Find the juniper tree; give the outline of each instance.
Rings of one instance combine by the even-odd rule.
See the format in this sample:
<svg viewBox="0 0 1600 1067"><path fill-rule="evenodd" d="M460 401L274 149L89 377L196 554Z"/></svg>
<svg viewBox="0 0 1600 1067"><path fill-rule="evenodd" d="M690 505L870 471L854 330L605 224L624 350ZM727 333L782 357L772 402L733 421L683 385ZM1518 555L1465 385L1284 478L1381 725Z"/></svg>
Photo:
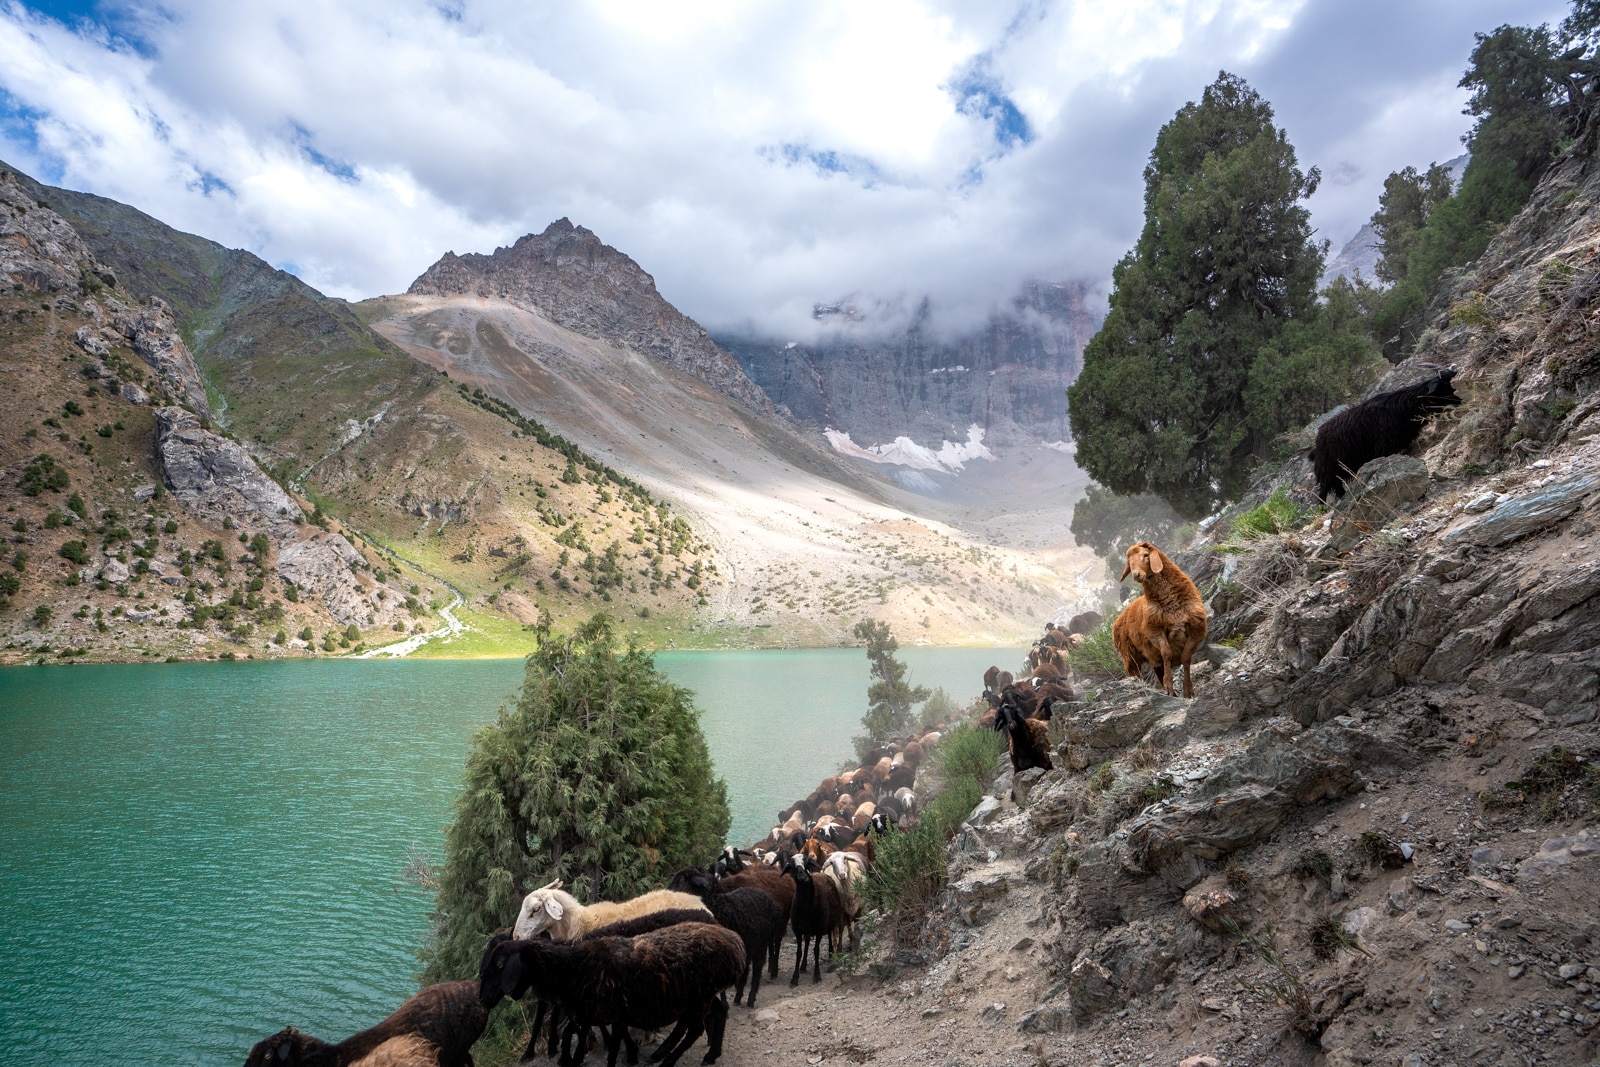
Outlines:
<svg viewBox="0 0 1600 1067"><path fill-rule="evenodd" d="M599 613L568 637L556 634L541 620L519 700L475 735L438 877L434 933L424 953L428 981L472 976L487 935L512 921L524 893L559 877L579 900L622 899L661 885L680 867L713 862L731 825L724 781L716 777L690 692L669 682L655 667L650 655L632 646L619 652L611 620Z"/></svg>
<svg viewBox="0 0 1600 1067"><path fill-rule="evenodd" d="M1134 249L1115 266L1109 314L1085 351L1082 375L1067 393L1078 462L1098 483L1119 494L1158 493L1186 518L1198 518L1243 489L1252 459L1262 453L1265 441L1245 402L1250 370L1262 347L1277 342L1287 323L1315 314L1315 285L1324 260L1301 201L1313 193L1320 178L1316 168L1302 173L1285 132L1274 126L1272 106L1240 78L1225 72L1160 130L1145 171L1145 225Z"/></svg>
<svg viewBox="0 0 1600 1067"><path fill-rule="evenodd" d="M854 628L854 635L865 642L873 680L867 691L869 707L862 721L866 733L853 739L858 757L863 760L874 747L907 731L912 722L912 706L929 699L931 693L926 687L912 686L905 681L907 666L893 655L899 647L886 623L861 620Z"/></svg>

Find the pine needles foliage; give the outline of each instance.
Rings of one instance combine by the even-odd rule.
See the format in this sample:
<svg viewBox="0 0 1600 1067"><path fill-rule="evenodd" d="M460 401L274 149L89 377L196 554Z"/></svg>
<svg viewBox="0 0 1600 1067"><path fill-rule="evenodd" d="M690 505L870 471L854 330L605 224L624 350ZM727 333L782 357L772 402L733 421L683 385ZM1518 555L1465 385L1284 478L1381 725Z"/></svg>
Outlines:
<svg viewBox="0 0 1600 1067"><path fill-rule="evenodd" d="M731 823L724 781L716 777L691 693L659 674L650 655L632 646L619 652L612 620L599 613L569 636L555 634L542 622L518 703L476 733L439 874L433 934L423 952L427 981L472 977L487 936L512 922L524 893L559 877L579 900L623 899L662 885L671 873L687 865L713 863Z"/></svg>

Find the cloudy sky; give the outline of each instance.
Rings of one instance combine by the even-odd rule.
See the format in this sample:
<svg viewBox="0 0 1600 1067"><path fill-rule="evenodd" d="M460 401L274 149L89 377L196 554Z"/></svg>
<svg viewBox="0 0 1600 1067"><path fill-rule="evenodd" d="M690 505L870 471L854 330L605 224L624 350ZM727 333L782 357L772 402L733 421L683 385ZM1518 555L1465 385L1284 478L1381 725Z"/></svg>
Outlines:
<svg viewBox="0 0 1600 1067"><path fill-rule="evenodd" d="M901 307L928 293L953 323L1005 301L1024 279L1086 279L1103 286L1141 224L1142 169L1158 128L1224 68L1244 76L1272 102L1304 165L1320 165L1325 181L1310 203L1319 234L1339 245L1365 221L1390 170L1456 156L1468 124L1457 83L1478 30L1561 19L1565 5L1528 0L809 0L805 3L633 0L530 4L523 0L0 0L0 157L46 181L126 201L178 227L257 253L326 292L353 299L400 291L445 250L486 252L565 215L638 259L668 298L708 326L800 335L814 303L847 296Z"/></svg>

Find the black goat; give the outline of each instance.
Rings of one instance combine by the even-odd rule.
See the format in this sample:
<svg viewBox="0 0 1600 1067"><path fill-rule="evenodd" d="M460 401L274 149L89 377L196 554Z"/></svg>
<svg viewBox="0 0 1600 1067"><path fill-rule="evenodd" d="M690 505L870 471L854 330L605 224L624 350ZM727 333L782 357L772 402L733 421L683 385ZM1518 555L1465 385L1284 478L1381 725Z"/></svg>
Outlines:
<svg viewBox="0 0 1600 1067"><path fill-rule="evenodd" d="M821 941L824 934L829 940L829 958L843 928L843 908L836 885L830 877L813 878L804 855L795 855L789 859L783 873L795 881L795 897L790 921L797 941L795 970L790 985L796 986L804 969L808 945L813 947L813 980L820 983Z"/></svg>
<svg viewBox="0 0 1600 1067"><path fill-rule="evenodd" d="M687 868L675 874L669 883L669 889L696 895L704 902L718 922L739 935L745 947L750 990L747 1005L753 1009L761 981L761 971L773 945L782 941L784 933L783 909L770 894L757 887L745 886L728 886L719 882L711 871L699 868ZM735 984L734 1005L739 1004L744 994L747 976L742 974Z"/></svg>
<svg viewBox="0 0 1600 1067"><path fill-rule="evenodd" d="M1035 767L1050 771L1054 767L1049 752L1048 727L1044 721L1030 717L1019 707L1014 694L1007 692L996 712L994 728L1006 735L1011 762L1015 773Z"/></svg>
<svg viewBox="0 0 1600 1067"><path fill-rule="evenodd" d="M1405 451L1415 441L1428 417L1460 404L1462 399L1452 390L1451 380L1458 371L1448 368L1425 382L1376 395L1329 418L1318 431L1311 454L1319 499L1326 501L1332 493L1343 493L1349 477L1371 460Z"/></svg>
<svg viewBox="0 0 1600 1067"><path fill-rule="evenodd" d="M248 1054L244 1067L340 1067L371 1059L390 1067L433 1067L472 1067L471 1048L483 1031L488 1017L487 1007L480 1002L478 983L460 981L436 984L422 989L383 1021L336 1044L329 1044L291 1026L257 1043Z"/></svg>
<svg viewBox="0 0 1600 1067"><path fill-rule="evenodd" d="M517 997L534 988L542 999L556 1000L580 1030L592 1026L607 1028L608 1067L615 1067L626 1028L659 1029L671 1023L675 1027L651 1058L671 1067L695 1040L708 1030L709 1051L701 1063L714 1063L721 1051L728 1006L720 994L735 982L747 962L739 936L720 926L701 922L677 924L635 937L601 937L566 943L536 939L507 941L492 947L480 966L478 994L484 1006L491 1007L505 996ZM582 1060L581 1044L575 1059L565 1060L569 1064Z"/></svg>

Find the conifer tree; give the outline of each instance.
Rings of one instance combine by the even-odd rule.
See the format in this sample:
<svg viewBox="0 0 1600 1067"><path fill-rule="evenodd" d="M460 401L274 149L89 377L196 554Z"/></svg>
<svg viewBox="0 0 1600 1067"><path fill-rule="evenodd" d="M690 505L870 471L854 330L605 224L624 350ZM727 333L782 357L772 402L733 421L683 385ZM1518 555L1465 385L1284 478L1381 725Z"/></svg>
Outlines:
<svg viewBox="0 0 1600 1067"><path fill-rule="evenodd" d="M854 739L858 757L862 759L876 746L906 732L912 723L912 706L927 701L931 694L927 687L910 685L905 679L908 667L895 656L898 646L887 623L862 620L854 628L855 637L864 641L874 681L868 687L869 708L862 721L866 733Z"/></svg>
<svg viewBox="0 0 1600 1067"><path fill-rule="evenodd" d="M525 683L518 702L475 735L438 879L434 934L424 952L428 980L471 977L488 934L513 920L524 893L559 877L579 900L623 899L662 885L678 868L713 862L731 825L724 781L716 778L691 694L659 674L650 655L633 647L619 653L611 620L599 613L568 637L551 633L547 621L539 624L537 651L528 657Z"/></svg>
<svg viewBox="0 0 1600 1067"><path fill-rule="evenodd" d="M1135 247L1115 268L1108 317L1086 349L1082 374L1069 392L1069 409L1078 462L1101 485L1119 494L1158 493L1186 518L1198 518L1243 490L1252 458L1261 455L1266 442L1246 405L1251 367L1263 347L1278 340L1286 324L1315 314L1315 286L1323 261L1301 201L1313 193L1320 178L1316 168L1302 173L1284 131L1274 126L1271 105L1241 79L1223 71L1198 102L1188 104L1159 132L1145 172L1145 226Z"/></svg>

